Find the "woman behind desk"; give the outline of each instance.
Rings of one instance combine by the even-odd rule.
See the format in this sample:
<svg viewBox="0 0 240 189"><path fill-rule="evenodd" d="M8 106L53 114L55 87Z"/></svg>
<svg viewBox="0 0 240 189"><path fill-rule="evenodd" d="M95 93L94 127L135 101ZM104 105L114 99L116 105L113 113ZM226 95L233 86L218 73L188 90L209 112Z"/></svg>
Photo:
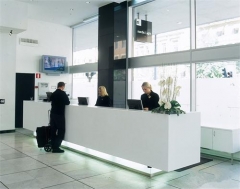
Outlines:
<svg viewBox="0 0 240 189"><path fill-rule="evenodd" d="M99 86L98 91L98 93L99 95L96 103L95 106L110 107L111 107L111 103L112 105L110 97L108 95L106 88L103 86Z"/></svg>
<svg viewBox="0 0 240 189"><path fill-rule="evenodd" d="M147 82L144 82L142 85L142 89L144 93L144 94L141 95L142 105L143 103L143 109L149 111L147 110L151 110L160 106L159 105L158 103L159 101L159 96L158 94L153 92L152 90L152 86Z"/></svg>

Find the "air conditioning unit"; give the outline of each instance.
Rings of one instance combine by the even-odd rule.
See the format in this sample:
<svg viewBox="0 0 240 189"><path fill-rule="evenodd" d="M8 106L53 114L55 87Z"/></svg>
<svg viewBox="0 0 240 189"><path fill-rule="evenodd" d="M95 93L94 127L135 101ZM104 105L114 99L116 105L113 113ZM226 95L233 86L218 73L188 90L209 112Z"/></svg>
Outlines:
<svg viewBox="0 0 240 189"><path fill-rule="evenodd" d="M21 38L19 39L19 43L20 45L29 46L33 46L31 47L38 46L39 45L38 40L33 39Z"/></svg>

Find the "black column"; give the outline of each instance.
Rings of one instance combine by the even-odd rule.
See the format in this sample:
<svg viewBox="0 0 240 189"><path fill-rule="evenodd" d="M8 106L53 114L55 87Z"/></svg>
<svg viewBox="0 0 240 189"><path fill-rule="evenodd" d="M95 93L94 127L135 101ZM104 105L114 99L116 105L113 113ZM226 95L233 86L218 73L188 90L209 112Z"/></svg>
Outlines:
<svg viewBox="0 0 240 189"><path fill-rule="evenodd" d="M105 6L99 8L99 12L98 39L98 86L102 85L106 87L110 97L111 99L113 96L113 58L114 32L114 8L116 4L117 3L112 3Z"/></svg>
<svg viewBox="0 0 240 189"><path fill-rule="evenodd" d="M126 96L126 73L127 68L126 63L127 29L127 1L120 4L116 3L112 3L105 6L99 8L98 48L98 86L102 85L106 86L109 96L113 99L113 103L114 107L118 107L125 108ZM114 60L114 56L118 55L118 60ZM118 47L114 47L114 43L118 43ZM126 43L125 47L121 46Z"/></svg>

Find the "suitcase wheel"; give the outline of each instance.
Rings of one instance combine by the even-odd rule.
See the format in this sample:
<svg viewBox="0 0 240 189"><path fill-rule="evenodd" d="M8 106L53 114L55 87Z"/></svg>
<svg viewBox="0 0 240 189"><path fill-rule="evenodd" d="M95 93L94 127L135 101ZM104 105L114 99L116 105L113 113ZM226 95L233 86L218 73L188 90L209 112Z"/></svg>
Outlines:
<svg viewBox="0 0 240 189"><path fill-rule="evenodd" d="M52 149L51 145L50 144L46 144L44 147L44 149L46 152L50 152Z"/></svg>

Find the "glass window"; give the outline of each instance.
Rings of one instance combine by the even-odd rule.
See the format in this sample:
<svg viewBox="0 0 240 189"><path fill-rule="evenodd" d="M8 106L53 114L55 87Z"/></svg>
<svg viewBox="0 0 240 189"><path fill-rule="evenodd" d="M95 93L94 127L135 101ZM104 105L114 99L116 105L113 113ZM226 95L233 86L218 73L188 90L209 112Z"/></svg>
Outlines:
<svg viewBox="0 0 240 189"><path fill-rule="evenodd" d="M118 49L118 43L120 42L116 41L118 42L114 42L114 49Z"/></svg>
<svg viewBox="0 0 240 189"><path fill-rule="evenodd" d="M84 25L74 29L73 32L73 65L78 65L88 63L94 63L98 62L98 22L96 21L85 25Z"/></svg>
<svg viewBox="0 0 240 189"><path fill-rule="evenodd" d="M134 25L138 25L137 19L150 21L152 24L152 42L142 42L136 41L136 36L133 45L133 53L131 57L143 56L148 55L181 51L190 49L190 29L189 4L189 0L173 0L169 1L153 1L143 5L134 8L134 12L133 21ZM133 30L136 28L134 26ZM145 32L141 30L141 32Z"/></svg>
<svg viewBox="0 0 240 189"><path fill-rule="evenodd" d="M155 54L155 38L156 37L152 36L152 41L153 41L152 43L148 43L134 42L134 57L137 57L142 56L151 55Z"/></svg>
<svg viewBox="0 0 240 189"><path fill-rule="evenodd" d="M157 39L156 46L157 46L156 53L159 54L169 52L173 52L185 50L189 50L190 48L190 32L189 28L184 29L171 32L168 32L160 34L157 35Z"/></svg>
<svg viewBox="0 0 240 189"><path fill-rule="evenodd" d="M176 85L181 86L180 95L176 97L178 98L176 100L181 104L181 108L185 111L190 111L190 65L188 64L184 64L180 65L167 65L156 67L141 68L131 69L129 73L131 73L131 82L130 80L131 89L130 94L132 99L140 99L140 98L143 93L141 86L143 82L148 82L152 85L153 91L159 94L160 94L160 88L159 84L158 84L160 80L165 79L170 76L174 78L176 77L176 81L177 81Z"/></svg>
<svg viewBox="0 0 240 189"><path fill-rule="evenodd" d="M89 97L89 105L94 106L96 102L97 98L98 80L97 72L90 72L88 73L81 73L73 74L73 99L75 99L78 97Z"/></svg>
<svg viewBox="0 0 240 189"><path fill-rule="evenodd" d="M114 43L114 58L115 60L118 59L126 58L126 40L120 40L115 42Z"/></svg>
<svg viewBox="0 0 240 189"><path fill-rule="evenodd" d="M210 1L202 0L196 0L196 42L197 48L211 47L216 46L231 44L240 43L240 33L238 32L240 27L240 0L208 0Z"/></svg>
<svg viewBox="0 0 240 189"><path fill-rule="evenodd" d="M238 126L239 128L240 122L240 61L221 61L223 62L204 63L200 63L196 65L196 78L197 76L196 85L197 111L201 112L201 125L204 126L222 127L225 128L233 126Z"/></svg>
<svg viewBox="0 0 240 189"><path fill-rule="evenodd" d="M127 55L123 54L121 55L121 59L123 59L127 57L125 56Z"/></svg>
<svg viewBox="0 0 240 189"><path fill-rule="evenodd" d="M122 40L122 48L126 48L126 40Z"/></svg>

